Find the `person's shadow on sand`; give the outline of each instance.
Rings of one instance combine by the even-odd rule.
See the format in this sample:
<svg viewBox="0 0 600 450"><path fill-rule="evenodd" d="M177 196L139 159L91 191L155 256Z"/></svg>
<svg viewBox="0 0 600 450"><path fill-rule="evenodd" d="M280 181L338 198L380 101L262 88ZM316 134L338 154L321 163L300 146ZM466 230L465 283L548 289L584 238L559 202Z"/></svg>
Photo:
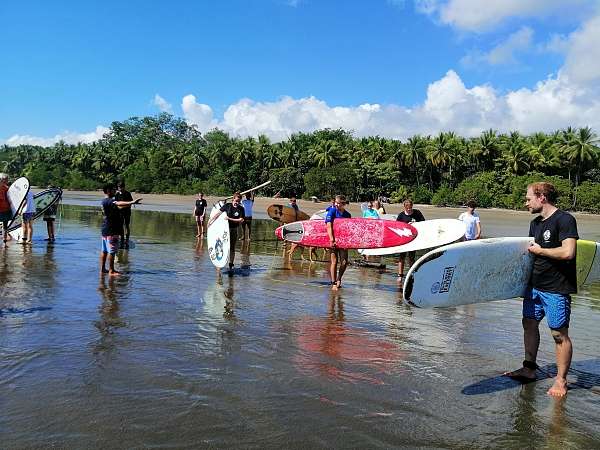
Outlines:
<svg viewBox="0 0 600 450"><path fill-rule="evenodd" d="M503 391L527 384L554 377L557 372L556 364L549 364L538 368L537 372L538 378L534 380L525 382L518 381L504 375L500 375L485 379L465 387L460 391L465 395L480 395ZM600 393L600 359L577 361L572 363L568 376L569 383L568 384L569 390L584 389L591 390L595 393Z"/></svg>

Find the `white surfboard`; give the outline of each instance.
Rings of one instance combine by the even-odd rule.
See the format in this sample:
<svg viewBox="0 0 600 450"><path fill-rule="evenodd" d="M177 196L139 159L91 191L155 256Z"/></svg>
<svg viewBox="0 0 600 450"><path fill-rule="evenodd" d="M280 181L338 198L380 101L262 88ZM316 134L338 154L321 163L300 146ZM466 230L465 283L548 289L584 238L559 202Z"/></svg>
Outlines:
<svg viewBox="0 0 600 450"><path fill-rule="evenodd" d="M211 262L218 268L223 268L228 264L229 260L230 240L229 225L226 214L224 212L208 227L207 234L207 239L208 251ZM210 213L210 217L209 221L220 212L220 208L225 204L221 201L214 205Z"/></svg>
<svg viewBox="0 0 600 450"><path fill-rule="evenodd" d="M418 231L417 237L412 241L404 245L396 247L375 249L362 249L358 252L367 256L381 256L411 251L422 250L448 244L456 241L464 236L466 230L466 226L462 221L455 219L434 219L411 223Z"/></svg>
<svg viewBox="0 0 600 450"><path fill-rule="evenodd" d="M470 241L452 244L433 250L417 260L408 273L403 287L404 298L417 306L426 307L445 307L522 297L529 282L533 264L533 256L527 251L534 239L527 237L508 237ZM600 244L591 241L577 240L577 274L579 286L600 280Z"/></svg>
<svg viewBox="0 0 600 450"><path fill-rule="evenodd" d="M29 180L25 177L20 177L13 182L9 188L7 194L8 199L13 215L13 219L8 225L9 230L15 218L18 215L26 200L26 198L30 188L30 184Z"/></svg>
<svg viewBox="0 0 600 450"><path fill-rule="evenodd" d="M33 218L34 221L43 215L47 210L55 205L60 199L62 195L62 190L58 188L51 188L38 193L33 196L36 208L35 214ZM17 215L8 229L12 238L18 241L22 240L22 233L23 229L21 225L22 217Z"/></svg>

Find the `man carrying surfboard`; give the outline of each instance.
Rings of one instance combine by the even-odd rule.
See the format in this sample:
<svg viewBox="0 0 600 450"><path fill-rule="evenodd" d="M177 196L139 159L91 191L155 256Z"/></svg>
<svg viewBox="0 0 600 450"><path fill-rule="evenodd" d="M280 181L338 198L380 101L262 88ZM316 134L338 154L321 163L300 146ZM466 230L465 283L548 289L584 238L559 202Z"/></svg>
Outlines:
<svg viewBox="0 0 600 450"><path fill-rule="evenodd" d="M242 195L238 192L233 194L232 203L226 203L220 208L220 212L212 217L208 223L207 228L225 211L229 224L230 244L229 268L230 270L230 275L234 275L232 271L234 266L235 252L235 248L237 240L237 236L238 226L244 221L245 215L243 206L241 205Z"/></svg>
<svg viewBox="0 0 600 450"><path fill-rule="evenodd" d="M6 243L9 238L9 235L7 231L9 222L11 221L13 216L10 204L8 198L8 175L4 173L0 173L0 221L3 227L2 229L3 235L3 242Z"/></svg>
<svg viewBox="0 0 600 450"><path fill-rule="evenodd" d="M403 204L405 210L399 213L396 220L401 221L405 223L409 223L425 221L424 217L420 210L416 209L413 209L413 203L411 199L406 199ZM414 251L410 251L408 252L400 253L398 267L398 279L401 280L404 274L405 259L408 255L409 267L414 264L416 252Z"/></svg>
<svg viewBox="0 0 600 450"><path fill-rule="evenodd" d="M539 323L545 316L555 342L557 375L552 386L548 391L549 396L563 397L567 392L567 374L570 367L572 355L572 343L568 334L570 318L571 300L570 295L577 292L576 253L578 235L576 219L571 215L555 207L558 195L554 185L544 182L539 182L528 185L525 205L532 214L540 214L530 224L529 236L534 238L535 243L530 246L528 251L534 255L534 263L529 285L524 296L523 307L523 318L525 357L522 368L504 375L523 381L536 380L536 360L539 344Z"/></svg>
<svg viewBox="0 0 600 450"><path fill-rule="evenodd" d="M336 241L334 233L334 220L338 218L351 218L351 214L345 210L346 198L342 195L336 195L334 202L333 207L328 208L325 220L326 225L327 223L327 232L329 237L331 249L330 254L330 275L332 287L332 290L338 290L341 286L342 277L346 269L348 261L348 250L339 248L336 247ZM338 268L338 261L339 263L339 271Z"/></svg>

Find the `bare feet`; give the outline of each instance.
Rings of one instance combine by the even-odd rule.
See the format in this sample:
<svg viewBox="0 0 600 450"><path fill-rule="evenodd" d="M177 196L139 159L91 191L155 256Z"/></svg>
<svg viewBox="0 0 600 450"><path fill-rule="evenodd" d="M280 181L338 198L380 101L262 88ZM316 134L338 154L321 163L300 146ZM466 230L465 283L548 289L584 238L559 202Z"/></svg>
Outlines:
<svg viewBox="0 0 600 450"><path fill-rule="evenodd" d="M109 270L109 276L117 276L121 275L121 272L115 270L111 270L110 272Z"/></svg>
<svg viewBox="0 0 600 450"><path fill-rule="evenodd" d="M338 287L336 283L334 283L333 285L332 283L331 290L333 291L337 291L338 289Z"/></svg>
<svg viewBox="0 0 600 450"><path fill-rule="evenodd" d="M562 397L566 395L568 389L567 384L567 380L565 379L560 379L556 376L553 386L547 391L548 395L555 397Z"/></svg>
<svg viewBox="0 0 600 450"><path fill-rule="evenodd" d="M532 381L536 380L536 371L525 367L521 368L511 372L505 372L503 375L511 378L517 381L524 382Z"/></svg>

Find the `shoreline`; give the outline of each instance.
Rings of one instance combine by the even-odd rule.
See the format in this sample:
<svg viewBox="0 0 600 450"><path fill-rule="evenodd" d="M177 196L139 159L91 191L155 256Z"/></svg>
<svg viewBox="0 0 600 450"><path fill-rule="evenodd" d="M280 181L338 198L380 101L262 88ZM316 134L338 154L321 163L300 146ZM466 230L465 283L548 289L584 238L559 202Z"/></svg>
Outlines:
<svg viewBox="0 0 600 450"><path fill-rule="evenodd" d="M518 236L527 236L529 224L533 217L529 212L495 208L476 208L482 222L483 237ZM143 197L142 203L133 208L137 210L189 214L191 218L196 195L160 194L148 194L140 195L133 193L134 198ZM104 194L100 191L63 190L62 204L81 206L99 206ZM580 238L600 241L600 215L578 212L572 213L577 219ZM415 204L415 209L419 209L424 215L426 219L447 218L458 218L459 214L466 211L466 207L440 207L429 205ZM287 204L288 198L257 197L254 204L253 219L269 219L266 210L270 204ZM306 200L299 199L298 204L301 210L310 215L327 207L330 203L321 201L316 203ZM353 217L361 217L360 203L354 202L349 204L347 208ZM384 204L387 213L398 214L403 208L402 204ZM207 196L205 198L210 206L223 197ZM36 192L43 189L33 188Z"/></svg>

